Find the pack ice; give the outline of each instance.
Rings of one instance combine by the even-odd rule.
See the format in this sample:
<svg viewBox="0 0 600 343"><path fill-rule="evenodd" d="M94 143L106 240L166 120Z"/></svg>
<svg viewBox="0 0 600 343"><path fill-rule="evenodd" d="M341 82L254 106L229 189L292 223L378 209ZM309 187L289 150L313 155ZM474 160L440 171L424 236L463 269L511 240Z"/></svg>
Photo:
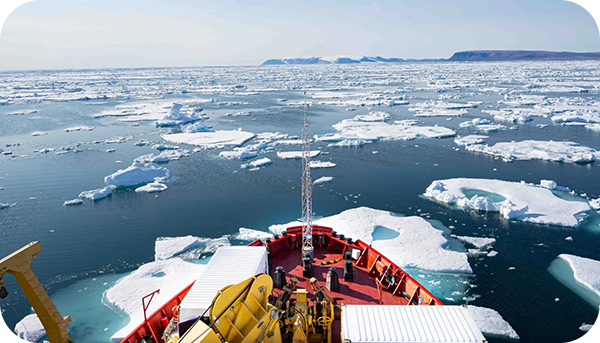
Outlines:
<svg viewBox="0 0 600 343"><path fill-rule="evenodd" d="M579 226L579 220L576 215L590 210L589 204L585 201L567 201L556 196L549 189L529 184L491 179L454 178L456 179L434 180L424 193L425 196L444 203L455 205L459 207L484 211L500 212L505 218L541 224L574 227ZM475 194L469 198L463 192L467 190L482 193Z"/></svg>
<svg viewBox="0 0 600 343"><path fill-rule="evenodd" d="M537 159L557 162L578 163L589 163L596 160L596 156L600 153L595 149L569 141L546 141L526 140L519 142L499 142L492 146L484 145L470 145L466 147L467 151L482 153L494 156L499 157L506 161L519 160L530 160Z"/></svg>

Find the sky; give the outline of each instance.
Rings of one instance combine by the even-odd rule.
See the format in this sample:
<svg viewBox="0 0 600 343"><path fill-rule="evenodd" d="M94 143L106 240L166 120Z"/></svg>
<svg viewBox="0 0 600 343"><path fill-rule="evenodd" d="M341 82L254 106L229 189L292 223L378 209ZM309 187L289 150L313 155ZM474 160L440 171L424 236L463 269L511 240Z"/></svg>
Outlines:
<svg viewBox="0 0 600 343"><path fill-rule="evenodd" d="M509 50L600 51L600 34L592 16L580 6L563 0L329 0L246 0L118 0L37 0L18 7L6 20L0 35L0 70L21 69L68 69L91 68L247 65L257 65L271 58L359 55L410 58L449 58L454 52L468 50Z"/></svg>

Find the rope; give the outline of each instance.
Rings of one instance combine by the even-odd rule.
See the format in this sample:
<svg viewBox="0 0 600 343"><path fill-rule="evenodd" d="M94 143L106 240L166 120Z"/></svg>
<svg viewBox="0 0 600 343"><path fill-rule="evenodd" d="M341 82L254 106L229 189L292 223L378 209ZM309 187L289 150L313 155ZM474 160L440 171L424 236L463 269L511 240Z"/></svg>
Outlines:
<svg viewBox="0 0 600 343"><path fill-rule="evenodd" d="M21 323L24 329L27 334L27 336L30 336L30 334L26 327L25 323L21 320L24 318L21 318L17 312L15 307L14 306L12 302L9 298L6 298L6 302L7 300L15 313L17 317Z"/></svg>

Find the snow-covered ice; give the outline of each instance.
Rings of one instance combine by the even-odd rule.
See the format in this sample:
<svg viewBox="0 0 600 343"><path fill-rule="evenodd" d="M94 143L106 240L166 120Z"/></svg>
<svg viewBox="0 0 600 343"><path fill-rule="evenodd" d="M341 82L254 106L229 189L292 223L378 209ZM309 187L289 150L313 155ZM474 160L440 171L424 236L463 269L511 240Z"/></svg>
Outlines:
<svg viewBox="0 0 600 343"><path fill-rule="evenodd" d="M467 151L482 153L500 157L506 161L539 159L557 162L580 163L588 163L596 160L596 155L600 153L592 148L580 145L578 143L567 141L546 141L527 140L519 142L499 142L492 146L484 145L471 145L466 147Z"/></svg>
<svg viewBox="0 0 600 343"><path fill-rule="evenodd" d="M219 156L222 158L233 160L242 160L249 159L253 158L257 156L257 154L248 150L249 149L239 148L235 148L234 150L230 151L224 151L220 152Z"/></svg>
<svg viewBox="0 0 600 343"><path fill-rule="evenodd" d="M232 238L245 241L253 241L257 239L265 240L273 237L273 233L253 229L245 228L239 228L239 232L236 234L232 235Z"/></svg>
<svg viewBox="0 0 600 343"><path fill-rule="evenodd" d="M488 335L498 337L503 337L518 341L520 337L507 321L505 321L501 315L493 309L470 305L468 307L472 315L474 322L484 335Z"/></svg>
<svg viewBox="0 0 600 343"><path fill-rule="evenodd" d="M569 201L560 198L553 194L550 190L543 188L521 183L490 179L479 179L457 178L456 179L436 180L426 190L424 195L440 202L451 204L464 208L486 211L499 212L506 218L541 224L576 227L580 224L577 214L589 211L590 207L587 202ZM467 190L478 192L469 198L463 192Z"/></svg>
<svg viewBox="0 0 600 343"><path fill-rule="evenodd" d="M248 163L242 164L242 166L241 167L245 169L250 168L256 168L268 165L272 163L272 161L268 158L264 157L266 158L263 158L257 159Z"/></svg>
<svg viewBox="0 0 600 343"><path fill-rule="evenodd" d="M327 168L331 168L336 166L336 164L332 162L328 161L321 161L313 160L311 161L310 162L310 168L316 169Z"/></svg>
<svg viewBox="0 0 600 343"><path fill-rule="evenodd" d="M479 249L481 249L487 247L496 242L495 238L476 237L460 236L451 236L461 241L465 242L474 246Z"/></svg>
<svg viewBox="0 0 600 343"><path fill-rule="evenodd" d="M354 239L359 239L372 246L402 268L414 268L444 272L458 272L471 273L472 270L468 262L466 253L446 249L449 240L442 231L435 228L423 218L415 216L409 217L403 217L395 215L391 212L364 207L360 207L344 211L339 214L315 220L315 224L333 228L338 233ZM372 234L379 226L400 233L396 238L383 240L374 240ZM281 232L291 225L299 225L298 221L289 224L269 226L269 231L277 233Z"/></svg>
<svg viewBox="0 0 600 343"><path fill-rule="evenodd" d="M325 183L333 181L334 178L329 176L324 176L317 179L312 183L315 185Z"/></svg>
<svg viewBox="0 0 600 343"><path fill-rule="evenodd" d="M43 136L48 134L48 132L42 131L35 131L31 133L31 136Z"/></svg>
<svg viewBox="0 0 600 343"><path fill-rule="evenodd" d="M459 146L464 146L476 144L481 144L485 143L489 136L481 135L466 135L468 136L454 138L454 142Z"/></svg>
<svg viewBox="0 0 600 343"><path fill-rule="evenodd" d="M190 251L195 250L201 253L208 253L216 251L219 247L230 245L230 241L226 236L218 238L204 238L187 235L189 236L177 237L160 237L155 240L155 260L166 260Z"/></svg>
<svg viewBox="0 0 600 343"><path fill-rule="evenodd" d="M172 107L168 113L168 114L156 122L156 127L168 127L191 123L202 119L202 117L196 113L192 112L192 113L181 112L182 104L178 103L173 103Z"/></svg>
<svg viewBox="0 0 600 343"><path fill-rule="evenodd" d="M195 133L184 133L166 134L161 136L164 140L178 144L185 144L208 148L213 148L233 146L240 146L255 136L253 133L246 132L238 130L234 130L232 131L197 132Z"/></svg>
<svg viewBox="0 0 600 343"><path fill-rule="evenodd" d="M137 192L141 192L152 193L165 191L168 187L164 184L156 181L147 184L141 187L139 187L134 190Z"/></svg>
<svg viewBox="0 0 600 343"><path fill-rule="evenodd" d="M277 151L277 156L282 159L301 159L302 157L302 151ZM321 150L317 150L313 151L310 151L310 158L314 158L321 154Z"/></svg>
<svg viewBox="0 0 600 343"><path fill-rule="evenodd" d="M95 129L95 127L93 126L76 126L74 127L70 127L63 130L66 132L83 131L91 131Z"/></svg>
<svg viewBox="0 0 600 343"><path fill-rule="evenodd" d="M140 299L146 295L160 289L160 293L155 295L146 313L153 313L168 300L175 296L182 288L196 280L205 269L205 265L187 262L178 258L172 258L167 260L160 260L142 265L136 270L121 279L105 293L106 300L127 314L130 319L127 325L112 335L111 340L120 341L144 320L143 312Z"/></svg>
<svg viewBox="0 0 600 343"><path fill-rule="evenodd" d="M65 201L63 205L66 206L70 206L83 204L83 200L81 199L71 199L73 200L69 200Z"/></svg>
<svg viewBox="0 0 600 343"><path fill-rule="evenodd" d="M79 194L79 198L83 198L88 199L94 201L106 198L112 194L112 187L108 186L105 187L100 189L88 190L90 191L84 191Z"/></svg>
<svg viewBox="0 0 600 343"><path fill-rule="evenodd" d="M574 274L575 280L585 287L594 292L600 297L600 261L568 254L560 254L558 258L565 260L571 268Z"/></svg>
<svg viewBox="0 0 600 343"><path fill-rule="evenodd" d="M177 160L181 158L189 155L189 150L163 150L162 152L156 155L152 153L150 154L140 156L134 159L134 162L143 163L166 163L172 160Z"/></svg>
<svg viewBox="0 0 600 343"><path fill-rule="evenodd" d="M46 331L38 317L36 313L25 316L21 321L19 321L16 325L14 329L16 335L20 338L26 341L31 342L36 342L46 335Z"/></svg>
<svg viewBox="0 0 600 343"><path fill-rule="evenodd" d="M127 187L140 185L155 181L156 179L163 180L168 180L171 176L170 171L166 168L153 163L140 163L134 162L132 165L125 169L121 169L114 173L105 177L104 182L108 185L112 185L118 187Z"/></svg>

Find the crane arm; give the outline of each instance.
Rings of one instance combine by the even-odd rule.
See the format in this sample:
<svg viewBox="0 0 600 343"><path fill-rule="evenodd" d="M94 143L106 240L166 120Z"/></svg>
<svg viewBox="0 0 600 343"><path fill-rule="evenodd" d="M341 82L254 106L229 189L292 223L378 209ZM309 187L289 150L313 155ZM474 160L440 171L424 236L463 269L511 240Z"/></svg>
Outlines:
<svg viewBox="0 0 600 343"><path fill-rule="evenodd" d="M14 276L37 315L45 329L50 343L72 343L69 335L67 331L67 327L71 320L70 316L62 317L54 304L35 275L31 268L31 259L37 257L37 255L42 249L39 241L35 241L0 260L0 286L3 286L3 277L6 272Z"/></svg>

